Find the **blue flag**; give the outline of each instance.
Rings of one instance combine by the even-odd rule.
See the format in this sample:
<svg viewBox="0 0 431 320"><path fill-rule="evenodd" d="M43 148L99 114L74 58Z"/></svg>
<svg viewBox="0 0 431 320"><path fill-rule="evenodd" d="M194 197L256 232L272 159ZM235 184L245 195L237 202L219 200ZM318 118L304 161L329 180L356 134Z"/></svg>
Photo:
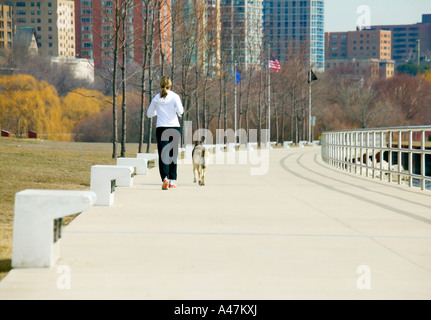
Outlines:
<svg viewBox="0 0 431 320"><path fill-rule="evenodd" d="M237 84L241 81L242 77L241 76L238 72L236 68L235 70L235 84Z"/></svg>

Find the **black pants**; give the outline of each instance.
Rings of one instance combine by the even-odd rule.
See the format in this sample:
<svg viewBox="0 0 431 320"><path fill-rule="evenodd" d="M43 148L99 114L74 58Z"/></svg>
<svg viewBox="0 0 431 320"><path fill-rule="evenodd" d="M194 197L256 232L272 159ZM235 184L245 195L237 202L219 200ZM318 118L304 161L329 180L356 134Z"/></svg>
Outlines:
<svg viewBox="0 0 431 320"><path fill-rule="evenodd" d="M170 180L177 180L177 171L178 149L180 144L181 134L181 129L178 127L156 127L156 133L158 150L159 160L159 170L162 182L166 176Z"/></svg>

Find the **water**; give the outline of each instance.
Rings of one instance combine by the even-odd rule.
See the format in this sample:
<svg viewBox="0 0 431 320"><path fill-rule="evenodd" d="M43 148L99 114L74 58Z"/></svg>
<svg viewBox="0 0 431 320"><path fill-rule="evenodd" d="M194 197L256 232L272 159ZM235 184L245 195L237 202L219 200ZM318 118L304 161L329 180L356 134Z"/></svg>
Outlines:
<svg viewBox="0 0 431 320"><path fill-rule="evenodd" d="M413 178L412 181L412 183L414 187L419 187L420 189L421 185L421 180L416 178ZM431 181L425 181L425 189L427 190L431 190Z"/></svg>

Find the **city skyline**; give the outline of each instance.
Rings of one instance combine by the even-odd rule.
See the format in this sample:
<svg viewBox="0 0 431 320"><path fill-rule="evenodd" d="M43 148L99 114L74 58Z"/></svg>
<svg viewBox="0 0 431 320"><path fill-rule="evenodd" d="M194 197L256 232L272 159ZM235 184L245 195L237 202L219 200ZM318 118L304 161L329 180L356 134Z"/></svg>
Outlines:
<svg viewBox="0 0 431 320"><path fill-rule="evenodd" d="M429 0L411 0L409 1L401 0L325 0L325 32L350 31L355 30L358 19L365 13L361 9L359 14L357 11L361 6L369 6L370 20L371 25L377 25L414 24L420 22L423 14L431 14L431 6Z"/></svg>

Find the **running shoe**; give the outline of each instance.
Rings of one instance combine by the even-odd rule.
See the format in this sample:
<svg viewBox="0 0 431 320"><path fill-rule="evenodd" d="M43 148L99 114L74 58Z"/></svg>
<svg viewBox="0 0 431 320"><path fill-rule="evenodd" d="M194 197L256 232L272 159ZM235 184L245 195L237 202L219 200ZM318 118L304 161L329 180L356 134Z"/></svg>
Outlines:
<svg viewBox="0 0 431 320"><path fill-rule="evenodd" d="M165 178L162 185L162 190L168 190L169 180L166 178Z"/></svg>
<svg viewBox="0 0 431 320"><path fill-rule="evenodd" d="M170 188L176 188L177 186L176 185L176 181L174 180L170 180L169 187Z"/></svg>

